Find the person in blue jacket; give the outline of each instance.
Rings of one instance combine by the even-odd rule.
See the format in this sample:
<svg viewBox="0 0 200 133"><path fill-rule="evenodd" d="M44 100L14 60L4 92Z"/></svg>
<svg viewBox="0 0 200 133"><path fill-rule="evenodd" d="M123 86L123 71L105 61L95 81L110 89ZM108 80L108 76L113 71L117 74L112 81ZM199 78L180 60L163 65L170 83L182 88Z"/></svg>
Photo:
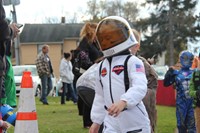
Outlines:
<svg viewBox="0 0 200 133"><path fill-rule="evenodd" d="M180 53L180 57L181 69L179 70L175 70L174 67L170 67L165 76L164 81L164 86L169 86L173 84L175 85L176 92L176 112L177 124L178 132L181 133L196 133L195 120L194 115L194 111L192 106L193 102L193 99L190 97L189 92L189 83L192 76L193 70L191 69L193 58L194 57L192 53L188 51L185 50Z"/></svg>

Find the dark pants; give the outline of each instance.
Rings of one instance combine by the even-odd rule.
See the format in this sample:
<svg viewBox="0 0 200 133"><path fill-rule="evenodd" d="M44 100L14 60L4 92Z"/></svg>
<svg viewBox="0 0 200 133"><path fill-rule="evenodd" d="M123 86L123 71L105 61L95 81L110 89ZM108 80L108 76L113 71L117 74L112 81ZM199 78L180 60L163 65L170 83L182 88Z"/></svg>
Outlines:
<svg viewBox="0 0 200 133"><path fill-rule="evenodd" d="M80 99L78 103L79 105L80 103L82 104L78 106L82 106L79 108L82 108L83 122L83 126L91 126L92 122L90 118L90 114L94 98L95 94L95 91L94 90L87 87L82 86L78 86L80 87L77 87L77 90L79 98ZM99 132L97 133L102 133L103 127L103 123L100 127Z"/></svg>
<svg viewBox="0 0 200 133"><path fill-rule="evenodd" d="M40 99L43 103L47 103L47 97L50 92L52 88L52 83L51 76L48 76L47 74L43 74L45 75L40 76L42 87L42 94Z"/></svg>
<svg viewBox="0 0 200 133"><path fill-rule="evenodd" d="M5 61L3 61L3 59L0 55L0 100L1 104L5 104L4 103L1 98L6 98L5 91Z"/></svg>
<svg viewBox="0 0 200 133"><path fill-rule="evenodd" d="M61 104L65 104L65 101L66 99L65 98L67 92L68 94L72 99L72 100L75 104L77 102L77 98L74 92L73 84L63 82L63 91L61 95Z"/></svg>
<svg viewBox="0 0 200 133"><path fill-rule="evenodd" d="M83 103L83 125L84 127L88 127L89 125L89 128L92 124L92 122L90 118L91 107L88 107L87 104Z"/></svg>
<svg viewBox="0 0 200 133"><path fill-rule="evenodd" d="M86 103L85 104L83 100L78 94L78 103L77 101L78 105L79 115L82 115L83 119L83 126L86 127L87 126L91 126L92 122L90 118L91 107L88 107Z"/></svg>
<svg viewBox="0 0 200 133"><path fill-rule="evenodd" d="M83 102L78 94L76 84L77 81L80 76L81 75L76 76L78 75L74 75L74 77L73 84L75 89L77 93L76 96L77 94L77 101L78 113L79 115L83 115L82 110L83 106Z"/></svg>
<svg viewBox="0 0 200 133"><path fill-rule="evenodd" d="M79 110L79 115L83 115L83 125L84 127L89 126L91 126L92 122L90 118L90 114L93 101L95 92L93 92L95 91L87 87L82 86L78 86L80 87L77 87L78 97L79 95L78 100L78 107L80 111Z"/></svg>

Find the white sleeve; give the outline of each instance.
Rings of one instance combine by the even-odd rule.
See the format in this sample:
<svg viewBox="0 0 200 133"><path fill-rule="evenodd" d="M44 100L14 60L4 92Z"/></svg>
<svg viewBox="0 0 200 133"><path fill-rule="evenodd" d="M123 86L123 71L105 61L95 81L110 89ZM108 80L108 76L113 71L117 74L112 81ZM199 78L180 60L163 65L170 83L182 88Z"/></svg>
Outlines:
<svg viewBox="0 0 200 133"><path fill-rule="evenodd" d="M62 77L66 77L66 73L67 75L66 70L67 68L65 67L67 67L65 62L62 60L60 66L60 76Z"/></svg>
<svg viewBox="0 0 200 133"><path fill-rule="evenodd" d="M95 96L92 107L91 112L91 119L93 123L96 123L100 125L102 124L106 113L106 111L104 107L105 106L104 99L103 90L102 86L100 82L99 67L97 67L96 78L95 94Z"/></svg>
<svg viewBox="0 0 200 133"><path fill-rule="evenodd" d="M142 100L145 96L147 92L147 81L145 73L144 65L142 61L141 60L134 56L135 57L131 57L128 62L128 66L127 66L130 85L130 87L126 93L121 96L121 100L123 100L127 102L127 108L131 108L135 106L142 101Z"/></svg>

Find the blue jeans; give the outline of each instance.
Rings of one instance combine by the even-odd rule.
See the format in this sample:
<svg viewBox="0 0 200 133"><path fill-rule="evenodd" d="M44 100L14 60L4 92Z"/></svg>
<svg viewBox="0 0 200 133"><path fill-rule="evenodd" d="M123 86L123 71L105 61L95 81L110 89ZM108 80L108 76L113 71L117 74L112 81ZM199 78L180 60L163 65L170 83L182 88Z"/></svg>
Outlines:
<svg viewBox="0 0 200 133"><path fill-rule="evenodd" d="M65 104L65 99L66 101L65 97L67 92L71 93L69 94L72 99L72 100L75 104L77 102L77 98L74 92L74 90L73 83L70 84L70 83L61 82L63 83L63 91L61 95L61 104Z"/></svg>
<svg viewBox="0 0 200 133"><path fill-rule="evenodd" d="M40 76L42 87L42 92L40 100L44 103L47 103L47 97L50 92L52 88L52 84L51 75L50 78L47 74L43 74L45 75Z"/></svg>

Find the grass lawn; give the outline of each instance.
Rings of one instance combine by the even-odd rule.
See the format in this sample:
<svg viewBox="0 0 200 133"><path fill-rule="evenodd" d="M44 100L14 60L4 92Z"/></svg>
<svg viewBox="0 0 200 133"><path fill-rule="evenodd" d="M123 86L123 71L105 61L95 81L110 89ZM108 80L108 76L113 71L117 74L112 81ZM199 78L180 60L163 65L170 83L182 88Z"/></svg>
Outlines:
<svg viewBox="0 0 200 133"><path fill-rule="evenodd" d="M48 97L48 100L50 105L44 105L40 102L38 97L37 96L35 100L36 102L36 106L38 121L38 128L40 133L88 133L88 129L84 129L83 126L82 121L82 117L78 115L77 105L74 105L73 102L68 102L67 101L65 105L60 105L60 97ZM157 106L158 115L157 126L157 133L174 133L175 128L176 126L175 107ZM8 129L7 133L14 133L14 127L12 127Z"/></svg>

